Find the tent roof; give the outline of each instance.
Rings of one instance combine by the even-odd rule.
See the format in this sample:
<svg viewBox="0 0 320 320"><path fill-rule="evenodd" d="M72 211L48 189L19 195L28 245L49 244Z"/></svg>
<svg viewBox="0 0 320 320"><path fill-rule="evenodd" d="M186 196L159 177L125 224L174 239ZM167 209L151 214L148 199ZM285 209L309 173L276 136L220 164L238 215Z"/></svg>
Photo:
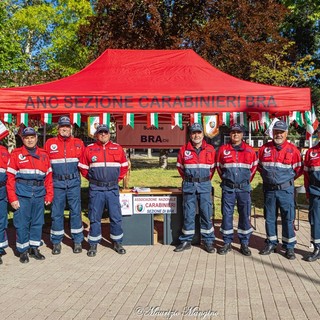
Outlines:
<svg viewBox="0 0 320 320"><path fill-rule="evenodd" d="M103 112L112 113L183 113L188 114L198 112L209 114L219 112L265 112L276 113L281 112L310 110L311 104L310 89L282 87L258 84L238 79L216 69L192 50L114 50L108 49L96 60L79 72L71 76L52 82L31 86L0 89L0 106L1 112L16 113L24 112L29 114L44 113L72 113L77 112L95 114Z"/></svg>

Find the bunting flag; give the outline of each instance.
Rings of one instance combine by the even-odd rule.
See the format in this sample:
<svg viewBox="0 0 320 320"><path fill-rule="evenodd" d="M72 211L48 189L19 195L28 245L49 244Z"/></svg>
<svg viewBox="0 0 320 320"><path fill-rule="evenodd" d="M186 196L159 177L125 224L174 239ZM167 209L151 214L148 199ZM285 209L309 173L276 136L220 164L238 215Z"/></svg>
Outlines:
<svg viewBox="0 0 320 320"><path fill-rule="evenodd" d="M292 114L289 118L290 123L294 121L296 121L299 126L302 127L304 126L304 123L303 118L301 112L297 111L293 111L295 112L292 112Z"/></svg>
<svg viewBox="0 0 320 320"><path fill-rule="evenodd" d="M153 126L157 128L158 128L158 113L151 113L147 115L147 127L149 128Z"/></svg>
<svg viewBox="0 0 320 320"><path fill-rule="evenodd" d="M230 121L230 113L228 112L223 112L222 115L222 121L226 126L230 127L231 122Z"/></svg>
<svg viewBox="0 0 320 320"><path fill-rule="evenodd" d="M269 113L267 112L263 112L259 113L259 121L262 128L265 129L269 126L271 122L269 117Z"/></svg>
<svg viewBox="0 0 320 320"><path fill-rule="evenodd" d="M273 127L276 122L280 120L278 118L274 118L269 126L265 132L265 134L270 136L273 140Z"/></svg>
<svg viewBox="0 0 320 320"><path fill-rule="evenodd" d="M28 126L28 113L19 113L17 119L18 119L17 124L17 125L24 124L27 128Z"/></svg>
<svg viewBox="0 0 320 320"><path fill-rule="evenodd" d="M233 112L232 117L232 124L237 123L242 125L246 128L248 128L248 124L247 115L245 112Z"/></svg>
<svg viewBox="0 0 320 320"><path fill-rule="evenodd" d="M124 126L128 125L132 127L133 129L134 127L134 114L132 113L126 113L128 114L124 114L123 119L123 124ZM156 114L157 116L157 127L158 125L158 114Z"/></svg>
<svg viewBox="0 0 320 320"><path fill-rule="evenodd" d="M171 127L172 129L176 126L180 127L182 130L183 125L182 124L182 113L173 113L175 114L171 114Z"/></svg>
<svg viewBox="0 0 320 320"><path fill-rule="evenodd" d="M106 124L110 129L110 113L102 113L100 114L99 115L99 123L102 124Z"/></svg>
<svg viewBox="0 0 320 320"><path fill-rule="evenodd" d="M70 116L71 120L72 118L72 123L75 124L77 124L80 128L81 122L81 114L79 113L72 113Z"/></svg>
<svg viewBox="0 0 320 320"><path fill-rule="evenodd" d="M312 106L311 111L307 111L305 112L306 128L306 139L309 139L317 128L319 124L319 122L317 118L315 113L314 106Z"/></svg>
<svg viewBox="0 0 320 320"><path fill-rule="evenodd" d="M9 132L5 125L0 121L0 140L1 140L6 137L9 133Z"/></svg>
<svg viewBox="0 0 320 320"><path fill-rule="evenodd" d="M11 124L12 122L12 114L10 113L5 113L1 114L1 120L7 123Z"/></svg>
<svg viewBox="0 0 320 320"><path fill-rule="evenodd" d="M50 113L45 113L41 115L41 119L43 123L50 124L52 123L52 114Z"/></svg>
<svg viewBox="0 0 320 320"><path fill-rule="evenodd" d="M202 118L201 113L192 113L190 116L190 120L191 124L196 123L200 123L200 124L202 123L201 118Z"/></svg>

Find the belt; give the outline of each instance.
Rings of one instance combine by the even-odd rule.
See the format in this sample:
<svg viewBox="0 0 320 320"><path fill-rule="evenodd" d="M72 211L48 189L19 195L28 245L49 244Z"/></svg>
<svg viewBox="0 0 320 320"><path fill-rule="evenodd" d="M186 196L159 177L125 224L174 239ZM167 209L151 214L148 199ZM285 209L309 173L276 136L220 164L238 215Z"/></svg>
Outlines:
<svg viewBox="0 0 320 320"><path fill-rule="evenodd" d="M118 185L118 182L117 181L105 182L98 181L93 179L89 179L89 182L92 184L102 187L109 187L113 186Z"/></svg>
<svg viewBox="0 0 320 320"><path fill-rule="evenodd" d="M210 177L197 178L191 177L186 177L185 176L184 181L189 182L203 182L210 181Z"/></svg>
<svg viewBox="0 0 320 320"><path fill-rule="evenodd" d="M249 185L249 182L247 181L244 182L239 184L232 183L228 181L223 181L222 184L224 186L226 186L233 189L240 189Z"/></svg>
<svg viewBox="0 0 320 320"><path fill-rule="evenodd" d="M53 177L54 180L59 180L61 181L74 179L79 177L79 174L77 173L73 173L75 174L62 175L58 175L54 174Z"/></svg>
<svg viewBox="0 0 320 320"><path fill-rule="evenodd" d="M17 179L16 178L16 182L27 185L32 186L44 186L44 181L33 180Z"/></svg>
<svg viewBox="0 0 320 320"><path fill-rule="evenodd" d="M7 181L2 181L4 182L0 182L0 187L5 186L6 186Z"/></svg>
<svg viewBox="0 0 320 320"><path fill-rule="evenodd" d="M271 191L278 190L282 190L287 188L293 185L293 181L288 181L282 184L263 184L263 186L264 190Z"/></svg>

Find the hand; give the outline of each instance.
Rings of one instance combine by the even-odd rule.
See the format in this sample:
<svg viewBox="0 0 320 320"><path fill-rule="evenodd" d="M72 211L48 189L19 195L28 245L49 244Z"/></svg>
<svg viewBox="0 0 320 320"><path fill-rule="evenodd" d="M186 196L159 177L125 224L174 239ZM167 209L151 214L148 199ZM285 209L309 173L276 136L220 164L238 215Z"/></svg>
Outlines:
<svg viewBox="0 0 320 320"><path fill-rule="evenodd" d="M45 201L45 205L47 206L51 204L51 202L49 201Z"/></svg>
<svg viewBox="0 0 320 320"><path fill-rule="evenodd" d="M20 207L19 201L17 200L12 202L11 201L11 205L14 210L18 210Z"/></svg>

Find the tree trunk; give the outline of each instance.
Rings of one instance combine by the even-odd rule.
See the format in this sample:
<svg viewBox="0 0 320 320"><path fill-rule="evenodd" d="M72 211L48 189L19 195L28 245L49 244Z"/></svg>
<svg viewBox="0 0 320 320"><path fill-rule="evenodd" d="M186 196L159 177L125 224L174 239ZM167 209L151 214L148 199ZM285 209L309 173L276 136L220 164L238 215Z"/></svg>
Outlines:
<svg viewBox="0 0 320 320"><path fill-rule="evenodd" d="M165 169L167 169L168 165L168 150L166 149L161 149L160 152L159 158L159 162L160 168Z"/></svg>

